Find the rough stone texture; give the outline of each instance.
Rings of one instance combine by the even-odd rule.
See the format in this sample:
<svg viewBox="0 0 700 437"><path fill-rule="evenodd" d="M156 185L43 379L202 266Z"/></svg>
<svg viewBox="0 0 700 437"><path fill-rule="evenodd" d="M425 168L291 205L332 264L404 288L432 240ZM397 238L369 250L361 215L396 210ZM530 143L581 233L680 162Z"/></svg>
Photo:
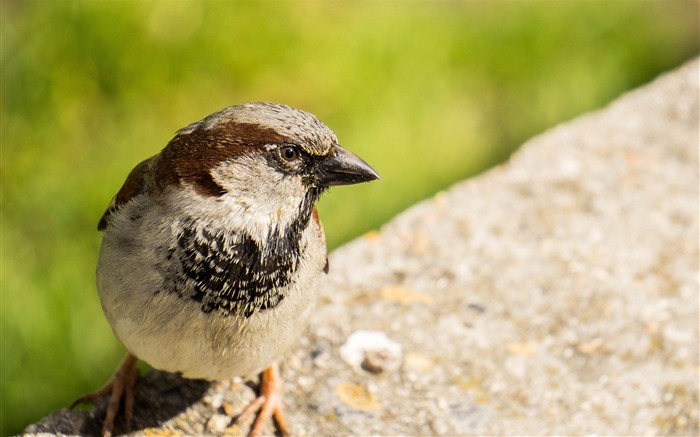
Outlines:
<svg viewBox="0 0 700 437"><path fill-rule="evenodd" d="M699 147L698 66L697 60L622 98L600 111L562 125L528 142L508 163L477 178L459 184L398 216L379 232L367 235L332 253L331 273L319 288L320 304L308 331L283 364L288 415L295 435L569 434L628 435L698 435L698 264L698 151ZM248 427L231 426L232 418L253 395L251 386L184 381L174 376L152 371L139 384L135 435L240 434ZM94 412L62 410L27 429L27 433L95 434L105 404L98 404Z"/></svg>

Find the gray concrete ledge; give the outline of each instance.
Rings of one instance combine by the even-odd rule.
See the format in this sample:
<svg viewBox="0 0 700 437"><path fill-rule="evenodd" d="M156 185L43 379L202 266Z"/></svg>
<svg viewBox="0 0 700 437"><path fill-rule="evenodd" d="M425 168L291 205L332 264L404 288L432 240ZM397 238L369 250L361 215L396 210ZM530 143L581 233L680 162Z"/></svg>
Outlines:
<svg viewBox="0 0 700 437"><path fill-rule="evenodd" d="M621 98L604 109L559 126L529 141L508 163L447 190L399 215L376 233L368 234L332 253L331 273L319 288L320 304L308 330L282 365L289 419L297 435L453 435L457 434L520 435L698 435L698 325L698 230L699 68L696 60ZM239 434L247 429L229 426L232 418L253 395L251 387L186 381L160 372L151 372L139 383L135 435ZM28 428L27 433L96 434L104 405L99 403L94 412L61 410Z"/></svg>

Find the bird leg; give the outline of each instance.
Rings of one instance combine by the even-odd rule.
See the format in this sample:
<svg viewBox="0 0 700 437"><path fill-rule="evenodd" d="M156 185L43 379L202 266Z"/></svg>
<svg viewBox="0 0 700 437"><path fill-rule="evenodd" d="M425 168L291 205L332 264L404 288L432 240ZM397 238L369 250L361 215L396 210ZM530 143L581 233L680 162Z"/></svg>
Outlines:
<svg viewBox="0 0 700 437"><path fill-rule="evenodd" d="M281 378L277 364L272 364L261 373L260 393L258 397L248 405L235 421L239 423L255 413L258 413L251 430L249 434L250 437L256 437L261 436L266 426L274 416L274 418L283 436L289 436L290 432L285 417L283 407L283 400L281 388Z"/></svg>
<svg viewBox="0 0 700 437"><path fill-rule="evenodd" d="M94 392L85 395L74 402L71 406L72 408L79 404L88 403L93 403L94 401L103 397L109 396L106 413L102 429L102 435L105 437L110 437L114 427L114 423L123 398L124 406L123 412L125 417L127 431L131 429L131 423L133 415L134 399L134 393L133 389L138 378L139 372L136 363L137 359L134 355L128 354L109 382L102 388Z"/></svg>

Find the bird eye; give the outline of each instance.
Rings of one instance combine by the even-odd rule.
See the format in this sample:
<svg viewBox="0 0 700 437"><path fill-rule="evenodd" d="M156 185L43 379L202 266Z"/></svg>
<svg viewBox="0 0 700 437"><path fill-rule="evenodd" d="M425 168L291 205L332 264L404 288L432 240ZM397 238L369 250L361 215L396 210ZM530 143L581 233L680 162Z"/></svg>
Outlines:
<svg viewBox="0 0 700 437"><path fill-rule="evenodd" d="M300 155L299 149L295 146L289 145L290 146L285 146L280 149L280 154L283 159L289 162L292 162L298 159Z"/></svg>

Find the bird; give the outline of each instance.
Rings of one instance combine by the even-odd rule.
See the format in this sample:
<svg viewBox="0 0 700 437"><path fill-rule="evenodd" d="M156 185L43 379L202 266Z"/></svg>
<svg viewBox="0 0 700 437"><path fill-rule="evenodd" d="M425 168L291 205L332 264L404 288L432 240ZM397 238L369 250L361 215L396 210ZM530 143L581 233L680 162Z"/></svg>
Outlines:
<svg viewBox="0 0 700 437"><path fill-rule="evenodd" d="M138 377L137 360L145 361L153 368L178 374L185 378L224 381L237 377L252 378L260 374L260 394L238 418L257 414L249 435L260 435L273 419L284 436L290 433L283 412L278 362L303 331L315 304L314 285L329 269L324 230L314 204L331 187L380 180L379 174L361 158L340 145L335 134L313 114L281 104L266 102L253 102L227 107L183 128L158 153L135 166L99 220L98 229L103 232L96 273L98 295L108 324L129 353L110 381L101 390L83 396L73 404L90 403L101 397L109 398L101 433L109 437L123 402L126 427L130 429L134 402L133 389Z"/></svg>

